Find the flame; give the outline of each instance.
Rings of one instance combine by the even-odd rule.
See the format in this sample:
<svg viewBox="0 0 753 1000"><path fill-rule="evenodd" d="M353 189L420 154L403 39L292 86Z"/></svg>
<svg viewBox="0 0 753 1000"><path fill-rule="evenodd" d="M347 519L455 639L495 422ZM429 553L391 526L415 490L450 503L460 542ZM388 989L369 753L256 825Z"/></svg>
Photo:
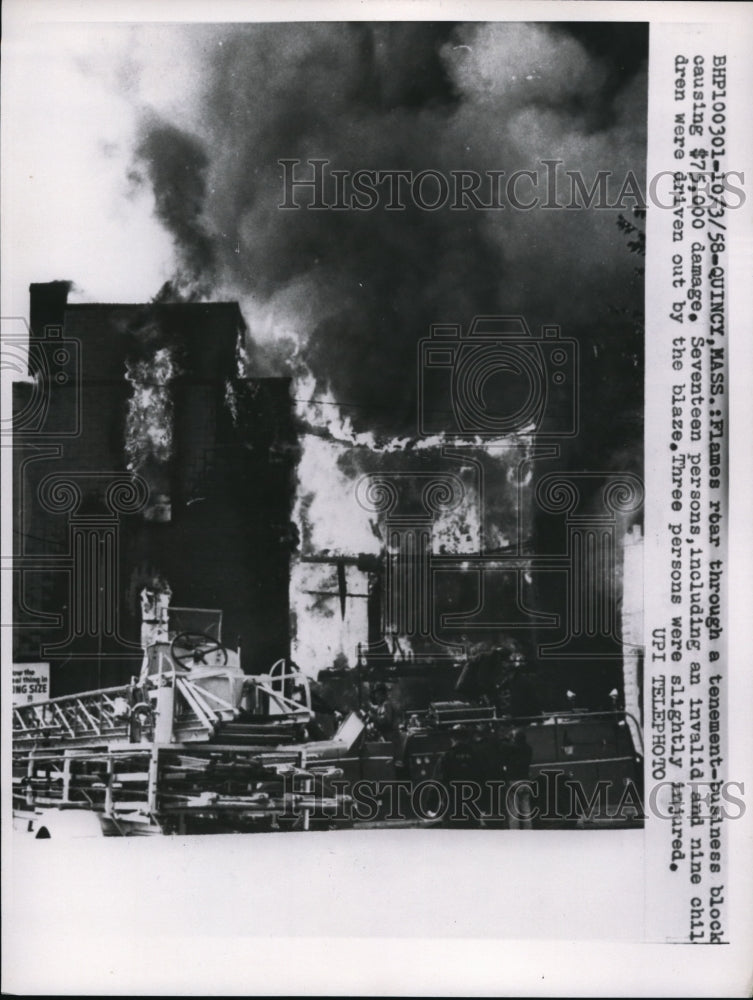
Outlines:
<svg viewBox="0 0 753 1000"><path fill-rule="evenodd" d="M387 644L391 649L393 663L408 662L414 662L417 654L410 636L393 632L387 638Z"/></svg>
<svg viewBox="0 0 753 1000"><path fill-rule="evenodd" d="M492 439L472 435L461 441L438 434L428 437L377 439L372 432L358 432L329 387L323 387L298 358L300 373L293 384L296 413L301 428L297 494L293 515L301 537L300 555L292 566L290 592L294 655L301 668L312 674L344 657L353 666L357 645L368 646L367 600L347 599L344 617L338 603L333 574L338 558L372 555L393 559L399 557L399 532L389 544L388 519L362 507L356 499L356 485L366 473L397 473L405 478L409 506L422 511L419 491L427 476L451 474L463 487L462 501L430 516L431 550L436 555L462 556L506 549L519 543L526 511L518 506L532 475L529 463L532 435L525 433ZM411 635L392 635L390 622L384 618L385 638L395 660L409 660L417 655ZM368 594L368 574L348 566L348 590L358 586ZM480 480L486 474L486 495L482 495Z"/></svg>
<svg viewBox="0 0 753 1000"><path fill-rule="evenodd" d="M308 433L303 435L301 442L302 450L298 468L299 485L293 516L299 530L302 552L306 555L331 555L378 554L382 551L383 543L377 522L355 500L355 481L342 469L342 461L352 449L339 442Z"/></svg>
<svg viewBox="0 0 753 1000"><path fill-rule="evenodd" d="M342 414L342 408L329 387L317 392L317 380L308 368L301 363L304 370L294 381L294 395L296 406L296 415L305 428L315 430L320 436L322 431L334 441L366 447L373 450L377 449L376 439L372 432L358 433L354 430L350 417Z"/></svg>
<svg viewBox="0 0 753 1000"><path fill-rule="evenodd" d="M296 413L302 428L297 495L293 517L299 529L304 555L338 555L379 554L386 548L384 526L377 517L360 507L355 498L355 488L360 476L367 472L392 471L406 462L390 462L388 456L422 453L424 463L433 453L437 456L437 471L448 464L444 449L495 456L504 468L508 482L514 482L514 456L529 451L531 435L513 435L492 439L475 436L459 442L442 434L425 437L408 437L377 440L372 431L357 432L330 389L317 389L317 379L307 370L293 381ZM432 549L437 554L480 553L483 548L498 549L510 546L509 526L496 525L484 515L475 479L476 471L472 460L453 470L465 486L465 499L461 507L436 514L432 526ZM373 456L385 456L385 461L374 460Z"/></svg>
<svg viewBox="0 0 753 1000"><path fill-rule="evenodd" d="M308 369L293 381L296 415L302 427L300 460L298 467L298 488L293 517L299 529L302 553L307 554L378 554L381 550L381 541L365 511L357 504L354 493L355 483L343 468L343 460L349 451L360 448L373 449L377 446L372 433L356 434L349 417L343 417L331 390L317 392L317 381Z"/></svg>
<svg viewBox="0 0 753 1000"><path fill-rule="evenodd" d="M139 471L151 459L161 464L166 462L171 456L173 443L173 403L169 384L178 372L169 347L161 347L148 360L126 361L126 378L133 386L133 394L127 404L125 445L128 471Z"/></svg>
<svg viewBox="0 0 753 1000"><path fill-rule="evenodd" d="M358 643L366 644L368 633L368 605L369 585L368 574L352 565L344 567L345 594L341 593L335 563L315 563L298 560L291 569L290 591L293 613L292 657L301 669L310 676L316 677L320 670L330 667L338 660L353 668L356 664ZM344 596L346 613L341 612L341 600Z"/></svg>

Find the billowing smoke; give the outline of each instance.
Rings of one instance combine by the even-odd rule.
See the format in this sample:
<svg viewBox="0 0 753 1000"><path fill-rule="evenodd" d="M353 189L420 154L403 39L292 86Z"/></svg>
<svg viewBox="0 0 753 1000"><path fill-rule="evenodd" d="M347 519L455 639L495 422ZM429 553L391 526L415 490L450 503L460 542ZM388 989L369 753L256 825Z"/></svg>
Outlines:
<svg viewBox="0 0 753 1000"><path fill-rule="evenodd" d="M206 175L209 164L209 158L200 141L171 124L149 116L143 124L141 137L135 152L135 162L130 174L130 180L138 185L148 179L155 195L155 213L172 237L175 245L177 266L174 278L162 291L162 297L199 298L210 295L215 285L214 244L202 221L206 200Z"/></svg>
<svg viewBox="0 0 753 1000"><path fill-rule="evenodd" d="M280 210L284 195L281 159L300 159L299 176L310 176L309 159L328 159L328 170L419 170L540 171L542 159L560 160L561 202L569 199L568 170L581 172L589 188L599 170L613 172L613 196L630 170L642 185L645 171L645 71L640 62L646 35L619 25L570 27L532 24L335 24L313 23L190 28L204 57L201 91L178 125L147 117L135 157L154 189L157 213L172 234L178 253L178 283L185 295L238 297L269 374L289 372L291 356L306 362L322 390L329 387L358 430L370 429L387 435L415 433L417 344L434 322L467 322L476 314L524 312L533 330L542 322L559 323L567 335L580 339L584 358L597 369L589 405L611 406L616 395L629 396L638 387L639 338L619 312L641 300L641 285L612 210L424 211L409 202L406 210L340 211ZM518 188L522 200L531 195L524 178Z"/></svg>

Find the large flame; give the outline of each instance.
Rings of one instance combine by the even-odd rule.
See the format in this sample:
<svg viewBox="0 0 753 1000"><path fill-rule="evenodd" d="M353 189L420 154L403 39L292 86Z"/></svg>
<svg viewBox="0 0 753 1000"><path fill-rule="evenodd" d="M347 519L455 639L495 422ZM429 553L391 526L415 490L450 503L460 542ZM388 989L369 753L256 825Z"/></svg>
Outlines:
<svg viewBox="0 0 753 1000"><path fill-rule="evenodd" d="M292 566L290 588L293 616L292 654L295 661L310 676L316 677L319 671L336 663L351 667L356 665L358 645L366 645L368 634L368 611L369 583L368 574L354 565L338 567L335 563L299 561Z"/></svg>
<svg viewBox="0 0 753 1000"><path fill-rule="evenodd" d="M322 391L308 371L294 381L295 410L302 428L297 497L293 516L300 532L302 552L306 555L339 555L380 554L387 543L383 520L358 505L355 488L362 474L411 470L411 466L431 474L449 466L464 486L464 502L458 507L436 513L432 525L432 550L438 554L478 553L507 547L512 542L505 526L481 509L476 456L488 456L504 470L508 480L515 471L521 455L528 455L532 439L530 433L490 439L470 436L459 442L441 435L379 439L371 432L356 432L329 388ZM517 504L516 490L512 488L505 500Z"/></svg>
<svg viewBox="0 0 753 1000"><path fill-rule="evenodd" d="M372 432L358 433L329 388L322 388L307 370L294 380L293 393L301 433L296 500L293 515L300 533L300 552L291 569L290 593L294 656L303 669L315 676L319 670L336 662L354 665L358 645L368 646L368 573L351 562L365 554L391 560L401 558L399 533L390 532L390 515L367 509L357 501L357 484L364 474L393 475L405 490L401 499L413 513L427 513L420 500L420 489L428 481L451 475L461 490L462 502L438 508L428 520L431 553L440 556L469 556L502 550L520 542L521 524L520 500L530 477L531 435L521 434L491 440L473 436L459 442L440 434L429 437L378 439ZM384 638L398 660L416 655L411 635L393 635L386 608L383 614ZM337 565L351 559L338 582Z"/></svg>
<svg viewBox="0 0 753 1000"><path fill-rule="evenodd" d="M160 347L149 360L126 361L126 377L133 387L133 394L127 402L125 444L127 466L130 471L141 471L150 460L163 464L171 457L173 443L173 405L171 391L171 383L178 371L169 347Z"/></svg>

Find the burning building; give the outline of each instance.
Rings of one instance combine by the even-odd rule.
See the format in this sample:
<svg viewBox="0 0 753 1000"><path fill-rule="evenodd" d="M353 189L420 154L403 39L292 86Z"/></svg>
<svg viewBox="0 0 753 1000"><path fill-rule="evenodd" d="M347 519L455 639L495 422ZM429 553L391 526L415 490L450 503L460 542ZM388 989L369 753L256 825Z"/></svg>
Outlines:
<svg viewBox="0 0 753 1000"><path fill-rule="evenodd" d="M68 304L69 283L55 282L31 288L30 380L15 385L15 452L16 508L15 660L52 662L52 694L120 683L139 670L142 592L170 588L172 606L221 610L223 640L242 649L244 670L259 673L279 658L292 658L311 678L328 671L424 678L421 697L450 696L467 661L527 662L534 670L543 703L555 707L573 687L591 707L623 682L622 554L625 531L641 504L641 487L635 475L563 471L559 450L525 428L494 437L377 438L342 419L336 400L306 375L256 378L248 358L249 332L236 302L159 302L143 305Z"/></svg>

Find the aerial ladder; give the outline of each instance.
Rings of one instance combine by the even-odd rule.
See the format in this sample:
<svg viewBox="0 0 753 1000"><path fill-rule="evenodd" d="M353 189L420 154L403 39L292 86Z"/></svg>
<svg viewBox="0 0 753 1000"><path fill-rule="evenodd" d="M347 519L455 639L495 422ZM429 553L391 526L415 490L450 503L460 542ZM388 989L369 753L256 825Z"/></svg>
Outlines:
<svg viewBox="0 0 753 1000"><path fill-rule="evenodd" d="M345 799L331 784L339 775L336 745L311 742L306 728L313 716L308 678L284 660L278 660L265 675L246 675L241 668L239 652L226 648L213 633L190 630L159 637L146 648L141 675L125 685L68 695L13 708L13 780L14 822L37 837L52 837L56 833L122 835L240 831L264 829L309 829L318 816L336 817Z"/></svg>

